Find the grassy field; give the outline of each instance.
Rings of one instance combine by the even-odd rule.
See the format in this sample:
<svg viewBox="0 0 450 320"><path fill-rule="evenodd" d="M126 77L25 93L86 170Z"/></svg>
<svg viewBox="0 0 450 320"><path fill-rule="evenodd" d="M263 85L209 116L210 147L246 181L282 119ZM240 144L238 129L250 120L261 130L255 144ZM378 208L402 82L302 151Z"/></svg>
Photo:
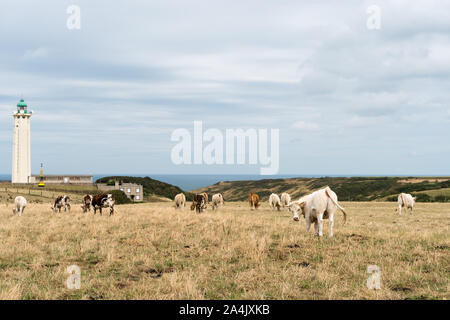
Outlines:
<svg viewBox="0 0 450 320"><path fill-rule="evenodd" d="M304 230L305 221L294 222L287 211L271 212L266 203L255 212L250 211L245 202L227 203L221 211L196 214L187 208L183 211L175 211L169 203L152 203L117 206L116 216L83 214L77 205L70 213L53 214L47 204L30 204L22 217L12 216L12 205L0 204L0 299L448 299L450 271L450 204L418 203L413 216L405 215L399 216L394 213L395 204L380 202L341 202L348 212L348 222L343 226L341 213L335 217L335 238L328 238L328 221L324 226L324 237L318 240ZM67 267L75 264L81 268L81 290L70 290L65 287ZM369 276L366 272L368 264L381 267L381 290L368 290L365 284Z"/></svg>

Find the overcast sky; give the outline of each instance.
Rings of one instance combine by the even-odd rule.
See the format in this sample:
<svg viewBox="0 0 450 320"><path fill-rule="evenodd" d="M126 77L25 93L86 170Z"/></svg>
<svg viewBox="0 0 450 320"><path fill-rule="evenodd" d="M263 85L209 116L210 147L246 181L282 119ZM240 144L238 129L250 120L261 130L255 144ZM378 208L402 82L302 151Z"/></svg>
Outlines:
<svg viewBox="0 0 450 320"><path fill-rule="evenodd" d="M45 163L47 173L115 173L119 174L166 173L259 173L259 166L177 166L171 163L170 154L175 143L170 141L171 132L179 127L193 130L193 120L202 120L204 128L280 128L280 174L450 175L450 1L306 1L228 0L100 1L96 0L34 1L3 0L0 7L0 173L11 173L13 110L22 96L34 112L32 119L32 172L38 174L40 162ZM71 3L81 7L81 30L68 30L66 9ZM367 28L367 7L373 3L381 8L381 29L372 31Z"/></svg>

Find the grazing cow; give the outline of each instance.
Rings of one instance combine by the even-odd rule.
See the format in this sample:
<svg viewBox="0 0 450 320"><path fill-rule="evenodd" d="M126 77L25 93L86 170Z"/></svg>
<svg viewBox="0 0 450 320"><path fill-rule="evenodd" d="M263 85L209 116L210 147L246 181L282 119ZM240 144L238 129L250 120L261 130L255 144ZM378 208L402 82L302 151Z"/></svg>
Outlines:
<svg viewBox="0 0 450 320"><path fill-rule="evenodd" d="M276 208L279 212L280 210L281 205L279 196L273 193L272 193L269 198L269 205L271 209L272 210Z"/></svg>
<svg viewBox="0 0 450 320"><path fill-rule="evenodd" d="M206 192L204 192L200 194L203 195L205 199L205 203L203 209L206 209L207 208L207 204L209 204L208 196Z"/></svg>
<svg viewBox="0 0 450 320"><path fill-rule="evenodd" d="M114 215L114 206L115 202L114 198L112 194L101 193L93 197L92 204L92 206L94 211L94 215L96 214L96 210L99 209L100 213L101 216L102 214L102 208L109 208L110 210L110 215Z"/></svg>
<svg viewBox="0 0 450 320"><path fill-rule="evenodd" d="M185 206L186 200L186 198L184 194L182 193L180 193L176 195L174 199L174 206L177 210L179 207L179 209L183 210Z"/></svg>
<svg viewBox="0 0 450 320"><path fill-rule="evenodd" d="M251 210L257 209L258 208L260 204L259 203L259 197L258 195L254 193L250 193L248 197L248 199Z"/></svg>
<svg viewBox="0 0 450 320"><path fill-rule="evenodd" d="M58 212L61 212L61 208L64 208L64 211L65 213L68 208L69 213L71 208L70 203L70 197L66 195L61 195L63 196L58 196L55 201L53 206L51 208L55 214L58 210Z"/></svg>
<svg viewBox="0 0 450 320"><path fill-rule="evenodd" d="M83 197L82 202L82 206L83 213L87 213L86 212L91 210L92 203L93 197L92 195L87 194Z"/></svg>
<svg viewBox="0 0 450 320"><path fill-rule="evenodd" d="M223 206L224 201L223 198L222 194L218 193L212 196L212 209L215 210L219 208L219 206Z"/></svg>
<svg viewBox="0 0 450 320"><path fill-rule="evenodd" d="M203 205L202 209L207 209L207 204L209 203L208 198L208 196L206 192L202 192L204 193L200 193L205 199L204 205ZM193 210L196 208L196 203L194 199L191 205L190 209Z"/></svg>
<svg viewBox="0 0 450 320"><path fill-rule="evenodd" d="M315 236L323 236L323 219L330 219L330 237L334 236L333 235L334 215L338 207L343 212L344 216L344 224L346 221L346 214L345 209L338 204L337 196L327 185L327 187L314 192L311 194L303 197L296 201L292 202L288 205L289 209L293 214L294 221L299 221L299 211L305 217L306 223L306 231L309 232L311 223L314 223Z"/></svg>
<svg viewBox="0 0 450 320"><path fill-rule="evenodd" d="M13 215L18 214L18 216L22 216L22 212L23 213L26 206L27 206L27 202L25 198L22 196L17 196L14 201Z"/></svg>
<svg viewBox="0 0 450 320"><path fill-rule="evenodd" d="M410 215L412 215L413 209L416 199L417 198L412 196L412 195L404 193L401 193L398 197L398 208L395 210L398 211L399 215L401 215L402 208L405 207L405 211L407 214L409 208L410 210Z"/></svg>
<svg viewBox="0 0 450 320"><path fill-rule="evenodd" d="M203 211L206 207L206 199L203 193L201 194L196 194L194 197L193 204L195 204L195 206L197 213L199 213Z"/></svg>
<svg viewBox="0 0 450 320"><path fill-rule="evenodd" d="M287 206L288 206L291 201L291 198L289 194L285 192L281 194L281 204L283 208Z"/></svg>

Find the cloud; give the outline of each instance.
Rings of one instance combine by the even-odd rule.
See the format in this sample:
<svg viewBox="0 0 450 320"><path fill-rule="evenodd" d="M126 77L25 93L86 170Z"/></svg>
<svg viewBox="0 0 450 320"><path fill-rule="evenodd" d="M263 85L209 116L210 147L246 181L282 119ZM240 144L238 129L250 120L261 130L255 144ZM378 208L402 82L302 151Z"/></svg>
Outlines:
<svg viewBox="0 0 450 320"><path fill-rule="evenodd" d="M27 50L23 56L24 59L27 60L35 59L40 58L47 57L48 55L48 50L47 48L39 47L40 48L29 50Z"/></svg>
<svg viewBox="0 0 450 320"><path fill-rule="evenodd" d="M379 123L384 123L388 122L390 118L385 116L379 116L375 117L367 116L362 116L354 115L347 120L346 123L347 126L356 127L362 127L375 126L381 124Z"/></svg>
<svg viewBox="0 0 450 320"><path fill-rule="evenodd" d="M450 2L436 0L420 4L407 1L377 1L382 13L380 30L372 31L366 28L368 2L349 1L337 4L326 1L303 2L288 0L281 6L269 1L230 2L214 0L206 6L199 0L188 2L177 0L150 2L135 1L117 2L79 0L81 11L81 30L66 29L67 3L43 0L37 8L31 0L20 2L5 0L0 23L2 48L0 55L0 151L0 165L7 173L10 167L12 112L21 95L35 112L32 121L33 168L37 171L40 161L52 163L54 171L81 172L85 171L138 172L154 171L171 173L179 169L170 163L170 132L177 128L191 128L194 120L201 119L208 128L279 128L284 142L281 152L280 172L291 173L300 170L297 164L288 160L302 158L301 173L350 173L360 170L355 163L363 163L368 173L389 172L393 162L402 163L405 173L423 172L422 163L412 161L408 154L416 144L427 145L426 155L442 152L440 156L427 160L431 169L446 173L450 151L442 151L442 145L447 145L450 91L450 65L447 58L450 53ZM116 156L105 159L109 147L135 155L132 169ZM85 160L65 165L61 158L77 159L86 144L92 146ZM52 143L62 144L70 144L59 157L48 152ZM301 145L313 151L307 157L292 145ZM308 139L298 140L298 132L309 133ZM331 165L324 160L331 157L335 159ZM390 155L389 160L382 158L387 151Z"/></svg>
<svg viewBox="0 0 450 320"><path fill-rule="evenodd" d="M294 129L308 131L318 131L320 128L318 124L316 123L307 122L301 121L295 121L292 126Z"/></svg>
<svg viewBox="0 0 450 320"><path fill-rule="evenodd" d="M416 151L413 151L409 152L409 155L412 157L418 157L423 156L423 153Z"/></svg>

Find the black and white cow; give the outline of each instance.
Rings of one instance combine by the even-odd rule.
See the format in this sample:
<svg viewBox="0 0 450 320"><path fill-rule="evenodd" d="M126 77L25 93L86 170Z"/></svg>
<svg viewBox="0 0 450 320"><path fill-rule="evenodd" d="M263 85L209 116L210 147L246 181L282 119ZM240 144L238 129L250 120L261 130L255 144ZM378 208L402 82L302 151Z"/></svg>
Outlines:
<svg viewBox="0 0 450 320"><path fill-rule="evenodd" d="M83 213L87 213L86 212L91 210L92 203L93 199L93 196L88 194L87 194L83 197L82 202L82 206Z"/></svg>
<svg viewBox="0 0 450 320"><path fill-rule="evenodd" d="M96 214L96 210L99 209L100 213L101 216L102 214L102 208L109 208L110 210L110 215L114 215L114 205L115 201L113 195L111 194L102 193L97 195L93 197L92 202L92 207L94 211L94 214Z"/></svg>
<svg viewBox="0 0 450 320"><path fill-rule="evenodd" d="M61 212L61 208L64 208L64 212L66 212L67 208L70 213L70 208L71 208L70 204L70 200L69 196L65 195L61 195L63 196L58 196L55 201L53 206L51 208L55 214L58 210L58 212Z"/></svg>

